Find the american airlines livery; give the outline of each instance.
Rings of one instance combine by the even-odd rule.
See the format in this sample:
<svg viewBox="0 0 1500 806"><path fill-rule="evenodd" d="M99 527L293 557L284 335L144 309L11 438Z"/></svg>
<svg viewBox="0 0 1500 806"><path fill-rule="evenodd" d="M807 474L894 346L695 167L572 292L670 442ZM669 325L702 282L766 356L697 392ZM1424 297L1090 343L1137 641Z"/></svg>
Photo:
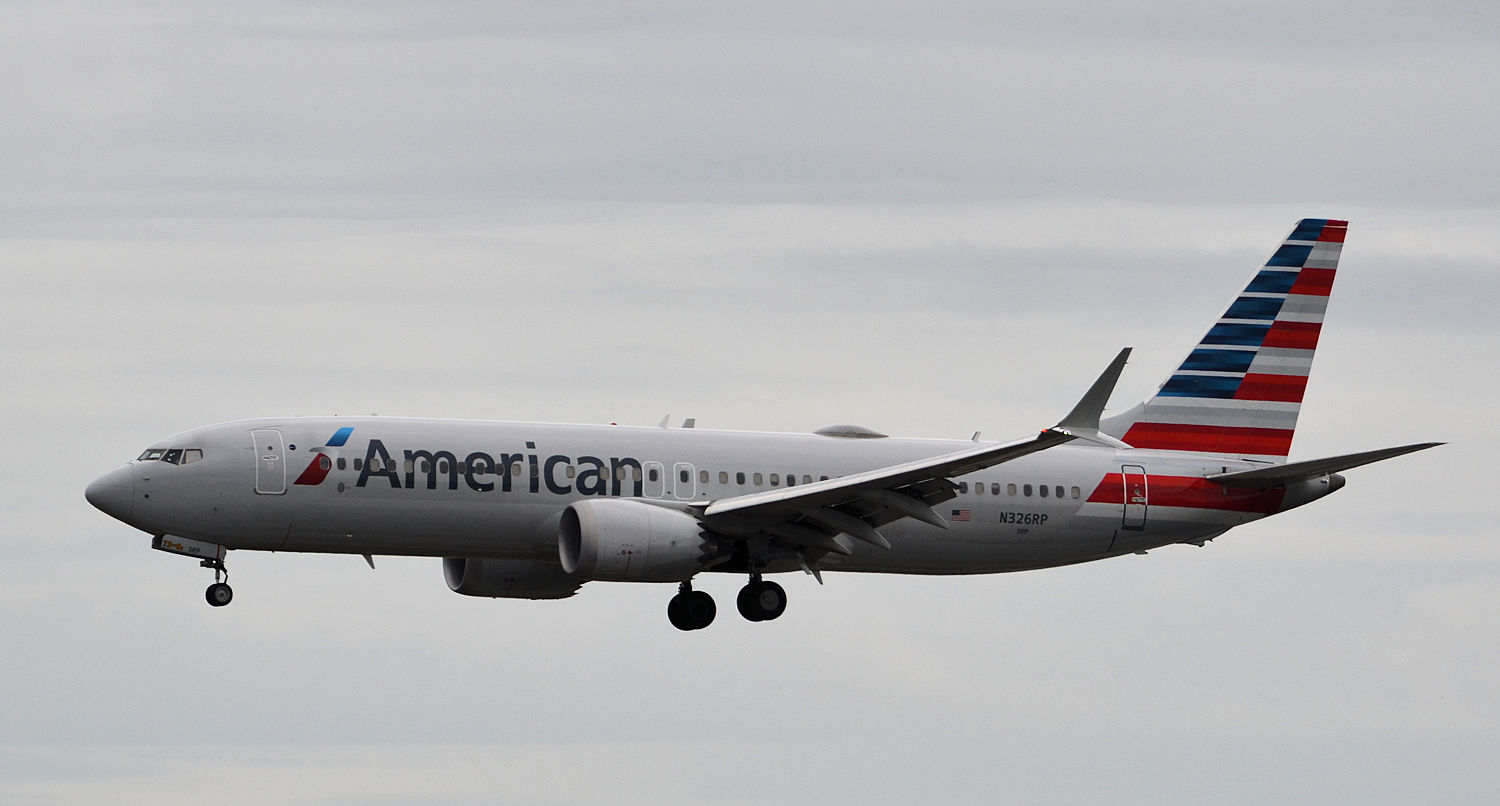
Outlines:
<svg viewBox="0 0 1500 806"><path fill-rule="evenodd" d="M1100 418L1130 351L1122 350L1072 410L1050 429L1004 443L893 438L856 426L833 426L808 434L760 433L679 427L639 427L361 417L301 417L240 421L198 428L162 440L86 488L86 499L100 511L152 535L152 548L196 558L216 575L205 596L214 607L231 602L225 557L233 549L354 554L440 556L449 589L470 596L539 599L569 598L589 580L676 583L667 616L678 630L703 629L715 619L715 601L691 583L703 571L746 575L736 606L750 622L777 619L787 606L784 590L768 573L841 571L916 574L980 574L1034 569L1103 559L1178 543L1204 544L1230 528L1306 504L1344 486L1340 471L1441 444L1424 443L1296 462L1286 462L1348 223L1340 220L1303 219L1153 397L1116 416Z"/></svg>

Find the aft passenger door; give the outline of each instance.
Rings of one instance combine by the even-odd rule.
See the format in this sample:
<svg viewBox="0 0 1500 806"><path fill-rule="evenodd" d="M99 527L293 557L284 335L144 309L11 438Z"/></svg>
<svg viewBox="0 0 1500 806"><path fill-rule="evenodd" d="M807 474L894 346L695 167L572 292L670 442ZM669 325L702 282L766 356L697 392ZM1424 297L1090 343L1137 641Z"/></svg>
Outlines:
<svg viewBox="0 0 1500 806"><path fill-rule="evenodd" d="M284 494L286 490L286 471L282 433L275 429L252 430L252 437L256 458L256 480L255 493L266 495L277 495Z"/></svg>
<svg viewBox="0 0 1500 806"><path fill-rule="evenodd" d="M1122 528L1130 530L1141 530L1145 528L1148 504L1148 484L1146 472L1142 466L1132 465L1122 465L1122 478L1124 489L1123 523Z"/></svg>

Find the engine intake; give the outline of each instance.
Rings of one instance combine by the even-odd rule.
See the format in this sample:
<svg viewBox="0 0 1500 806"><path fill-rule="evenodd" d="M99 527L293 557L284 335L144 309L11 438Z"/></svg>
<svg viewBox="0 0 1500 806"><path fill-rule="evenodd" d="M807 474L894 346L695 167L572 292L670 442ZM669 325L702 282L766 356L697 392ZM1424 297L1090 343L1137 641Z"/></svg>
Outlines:
<svg viewBox="0 0 1500 806"><path fill-rule="evenodd" d="M600 499L575 502L564 509L559 526L558 548L562 570L585 580L673 582L689 579L703 567L704 549L703 531L696 519L682 512L636 501L617 499Z"/></svg>

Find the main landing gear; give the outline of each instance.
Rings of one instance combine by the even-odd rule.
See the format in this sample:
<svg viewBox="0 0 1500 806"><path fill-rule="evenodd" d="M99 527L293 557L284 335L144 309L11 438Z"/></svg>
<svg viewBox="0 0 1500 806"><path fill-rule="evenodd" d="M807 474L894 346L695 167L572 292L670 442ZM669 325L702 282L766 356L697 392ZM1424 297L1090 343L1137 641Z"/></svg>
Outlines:
<svg viewBox="0 0 1500 806"><path fill-rule="evenodd" d="M753 622L774 620L786 610L787 599L784 589L777 583L763 580L757 570L738 594L736 602L739 613L747 620ZM667 610L669 620L674 627L684 631L700 630L711 624L716 615L716 606L711 596L705 592L692 590L691 581L683 581L679 587L679 591L669 602Z"/></svg>
<svg viewBox="0 0 1500 806"><path fill-rule="evenodd" d="M705 592L692 590L691 581L680 582L679 592L669 602L667 610L669 620L674 627L684 631L703 629L713 622L716 614L716 606L711 596Z"/></svg>
<svg viewBox="0 0 1500 806"><path fill-rule="evenodd" d="M745 619L752 622L775 620L786 610L787 600L784 589L775 582L762 580L759 572L754 572L748 583L741 589L737 597L737 609Z"/></svg>
<svg viewBox="0 0 1500 806"><path fill-rule="evenodd" d="M221 607L227 605L232 601L233 595L232 589L227 583L227 569L222 560L213 559L201 561L200 566L210 568L215 571L215 582L208 587L205 592L205 597L208 604L215 607Z"/></svg>

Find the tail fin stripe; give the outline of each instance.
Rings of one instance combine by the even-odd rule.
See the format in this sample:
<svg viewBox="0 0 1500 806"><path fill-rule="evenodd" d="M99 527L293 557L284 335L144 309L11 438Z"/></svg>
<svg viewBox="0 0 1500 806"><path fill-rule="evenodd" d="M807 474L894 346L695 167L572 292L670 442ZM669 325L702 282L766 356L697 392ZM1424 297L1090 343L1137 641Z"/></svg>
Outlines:
<svg viewBox="0 0 1500 806"><path fill-rule="evenodd" d="M1131 427L1123 440L1138 448L1232 454L1287 456L1292 439L1293 430L1222 426L1152 423L1137 423Z"/></svg>
<svg viewBox="0 0 1500 806"><path fill-rule="evenodd" d="M1345 220L1321 219L1302 219L1286 240L1293 241L1313 241L1343 243L1349 222Z"/></svg>
<svg viewBox="0 0 1500 806"><path fill-rule="evenodd" d="M1305 376L1309 374L1314 352L1310 350L1274 348L1263 348L1255 357L1247 370L1248 374L1273 375L1296 375Z"/></svg>
<svg viewBox="0 0 1500 806"><path fill-rule="evenodd" d="M1302 219L1297 225L1286 240L1291 241L1318 241L1329 225L1337 222L1325 219ZM1346 225L1348 222L1340 222Z"/></svg>
<svg viewBox="0 0 1500 806"><path fill-rule="evenodd" d="M1313 322L1322 322L1327 306L1328 296L1295 294L1289 295L1278 316L1278 320Z"/></svg>
<svg viewBox="0 0 1500 806"><path fill-rule="evenodd" d="M1300 403L1303 398L1308 378L1304 376L1247 374L1233 398L1244 400L1259 400Z"/></svg>
<svg viewBox="0 0 1500 806"><path fill-rule="evenodd" d="M1347 232L1348 222L1344 220L1325 220L1325 225L1318 237L1318 241L1325 242L1343 243Z"/></svg>
<svg viewBox="0 0 1500 806"><path fill-rule="evenodd" d="M1293 430L1295 426L1299 407L1297 403L1282 401L1255 401L1230 399L1178 398L1159 398L1154 405L1150 418L1140 422L1160 423L1165 426L1176 424L1205 425L1219 425L1223 423L1225 409L1243 410L1248 409L1256 412L1255 427L1277 430Z"/></svg>
<svg viewBox="0 0 1500 806"><path fill-rule="evenodd" d="M1313 249L1313 245L1305 245L1284 243L1265 265L1269 267L1281 267L1302 268Z"/></svg>
<svg viewBox="0 0 1500 806"><path fill-rule="evenodd" d="M1316 348L1322 324L1318 322L1305 322L1277 321L1272 326L1263 341L1263 347L1269 347L1312 350Z"/></svg>
<svg viewBox="0 0 1500 806"><path fill-rule="evenodd" d="M1271 327L1266 324L1247 324L1219 323L1214 325L1201 344L1211 345L1233 345L1259 347L1262 343Z"/></svg>
<svg viewBox="0 0 1500 806"><path fill-rule="evenodd" d="M1223 316L1224 319L1259 320L1275 320L1279 311L1283 305L1284 299L1279 297L1268 298L1264 297L1252 297L1242 296L1237 299Z"/></svg>
<svg viewBox="0 0 1500 806"><path fill-rule="evenodd" d="M1210 349L1199 348L1194 350L1179 368L1179 372L1188 371L1221 372L1242 373L1248 371L1258 353L1248 350Z"/></svg>
<svg viewBox="0 0 1500 806"><path fill-rule="evenodd" d="M1233 399L1242 378L1240 373L1228 376L1173 375L1157 394L1162 397L1189 397Z"/></svg>
<svg viewBox="0 0 1500 806"><path fill-rule="evenodd" d="M1295 295L1302 295L1329 296L1330 294L1336 272L1331 268L1304 268L1298 275L1295 283L1288 293Z"/></svg>
<svg viewBox="0 0 1500 806"><path fill-rule="evenodd" d="M1291 292L1299 275L1299 271L1284 269L1262 269L1245 289L1246 293L1266 293L1283 294Z"/></svg>

